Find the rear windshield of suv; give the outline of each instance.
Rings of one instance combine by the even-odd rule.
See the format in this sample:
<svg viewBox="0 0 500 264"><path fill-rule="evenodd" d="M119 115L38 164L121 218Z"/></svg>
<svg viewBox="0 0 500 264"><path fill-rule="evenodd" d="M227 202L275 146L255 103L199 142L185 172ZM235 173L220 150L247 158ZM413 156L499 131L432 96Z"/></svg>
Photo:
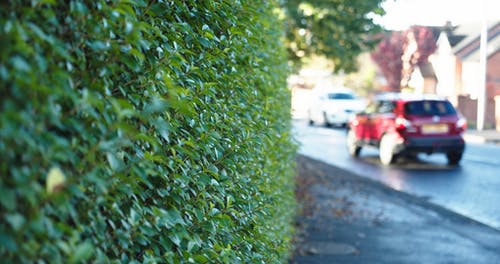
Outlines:
<svg viewBox="0 0 500 264"><path fill-rule="evenodd" d="M417 101L407 102L404 107L405 114L412 115L420 115L424 116L431 115L436 115L440 116L449 115L453 115L457 113L451 103L447 101L440 101L426 100L424 101Z"/></svg>

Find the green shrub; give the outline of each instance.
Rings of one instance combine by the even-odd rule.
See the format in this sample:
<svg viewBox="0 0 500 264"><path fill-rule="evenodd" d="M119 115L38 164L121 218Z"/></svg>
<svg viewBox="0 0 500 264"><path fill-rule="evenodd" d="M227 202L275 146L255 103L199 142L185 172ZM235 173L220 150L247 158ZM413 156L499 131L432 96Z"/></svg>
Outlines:
<svg viewBox="0 0 500 264"><path fill-rule="evenodd" d="M292 234L291 222L294 214L293 181L295 146L291 140L290 95L286 87L286 60L280 39L282 34L274 1L191 1L185 0L163 1L49 1L12 1L0 4L0 87L1 91L0 120L0 257L3 263L135 262L200 263L286 263Z"/></svg>

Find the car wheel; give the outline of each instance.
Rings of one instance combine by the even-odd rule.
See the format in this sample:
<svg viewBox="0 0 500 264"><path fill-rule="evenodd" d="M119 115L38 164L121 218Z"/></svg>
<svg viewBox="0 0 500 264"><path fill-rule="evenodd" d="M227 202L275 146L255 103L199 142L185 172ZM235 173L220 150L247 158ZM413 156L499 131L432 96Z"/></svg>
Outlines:
<svg viewBox="0 0 500 264"><path fill-rule="evenodd" d="M462 153L459 153L454 152L450 153L447 153L448 164L451 165L458 165L462 157Z"/></svg>
<svg viewBox="0 0 500 264"><path fill-rule="evenodd" d="M382 138L380 142L379 151L379 156L380 160L383 165L389 165L395 162L396 160L396 156L394 153L394 143L392 139L389 135L385 134Z"/></svg>
<svg viewBox="0 0 500 264"><path fill-rule="evenodd" d="M348 132L347 137L347 146L349 154L354 157L358 157L360 153L361 149L361 147L360 146L356 144L356 138L355 133L351 128Z"/></svg>
<svg viewBox="0 0 500 264"><path fill-rule="evenodd" d="M307 115L308 123L310 126L314 125L315 122L314 121L312 116L311 109L308 109L307 111Z"/></svg>
<svg viewBox="0 0 500 264"><path fill-rule="evenodd" d="M331 125L331 124L328 120L326 112L323 112L323 123L326 127L330 127Z"/></svg>

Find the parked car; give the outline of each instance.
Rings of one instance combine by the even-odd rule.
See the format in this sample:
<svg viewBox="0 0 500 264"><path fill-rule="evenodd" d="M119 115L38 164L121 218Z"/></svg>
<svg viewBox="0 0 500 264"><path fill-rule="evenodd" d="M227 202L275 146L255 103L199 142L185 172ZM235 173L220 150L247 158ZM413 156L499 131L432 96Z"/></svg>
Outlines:
<svg viewBox="0 0 500 264"><path fill-rule="evenodd" d="M449 165L457 165L461 160L465 147L465 143L462 135L466 128L466 121L447 99L432 95L420 95L393 93L377 95L364 112L360 113L349 123L347 137L347 145L349 153L353 156L359 156L362 148L366 146L374 146L379 148L379 157L382 164L388 165L394 162L403 155L415 156L419 153L445 153Z"/></svg>
<svg viewBox="0 0 500 264"><path fill-rule="evenodd" d="M327 126L346 126L350 118L354 117L354 114L363 110L366 106L365 100L357 96L351 89L342 87L343 88L321 89L315 88L313 91L312 98L308 110L308 116L309 124L321 124Z"/></svg>

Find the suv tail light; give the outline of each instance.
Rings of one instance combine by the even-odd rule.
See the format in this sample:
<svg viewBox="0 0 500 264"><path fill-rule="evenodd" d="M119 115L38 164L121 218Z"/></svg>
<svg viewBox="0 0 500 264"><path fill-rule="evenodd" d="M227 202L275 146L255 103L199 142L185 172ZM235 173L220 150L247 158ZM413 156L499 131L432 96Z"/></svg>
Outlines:
<svg viewBox="0 0 500 264"><path fill-rule="evenodd" d="M460 133L465 131L467 127L467 122L465 118L461 117L462 118L459 118L457 122L455 124L456 131Z"/></svg>
<svg viewBox="0 0 500 264"><path fill-rule="evenodd" d="M417 132L417 130L415 126L408 120L402 117L398 117L395 121L396 125L396 130L401 133L401 132L405 132L404 131L412 133Z"/></svg>

